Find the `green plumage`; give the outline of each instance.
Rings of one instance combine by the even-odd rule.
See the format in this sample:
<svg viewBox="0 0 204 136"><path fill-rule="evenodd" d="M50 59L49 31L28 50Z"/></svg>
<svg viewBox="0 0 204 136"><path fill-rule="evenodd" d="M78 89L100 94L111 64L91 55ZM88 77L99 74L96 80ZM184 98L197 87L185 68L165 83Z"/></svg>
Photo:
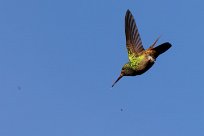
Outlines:
<svg viewBox="0 0 204 136"><path fill-rule="evenodd" d="M171 44L167 42L160 45L154 48L159 38L157 38L155 42L147 49L145 50L143 47L142 43L134 18L129 10L127 10L125 18L125 27L126 41L126 45L128 54L129 62L124 65L121 71L121 73L117 80L116 80L112 86L112 88L115 84L117 82L124 76L133 76L140 75L147 71L148 69L152 67L152 66L155 62L157 57L161 54L168 50L171 46Z"/></svg>

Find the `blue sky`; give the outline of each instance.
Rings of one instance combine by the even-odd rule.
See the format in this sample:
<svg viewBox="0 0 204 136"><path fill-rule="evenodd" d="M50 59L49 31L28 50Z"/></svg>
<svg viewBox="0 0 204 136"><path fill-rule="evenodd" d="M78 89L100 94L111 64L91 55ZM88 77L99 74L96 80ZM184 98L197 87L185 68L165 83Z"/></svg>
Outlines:
<svg viewBox="0 0 204 136"><path fill-rule="evenodd" d="M123 136L200 136L204 136L204 89L203 84L204 70L204 40L203 35L204 13L202 0L187 1L181 0L157 0L151 1L147 0L115 1L105 0L101 1L89 0L78 0L72 1L60 0L56 1L52 0L1 0L0 5L0 136L7 136ZM112 83L119 75L122 65L128 60L125 45L124 18L126 9L130 9L137 23L144 47L148 48L160 34L161 38L158 43L169 42L173 45L166 53L161 55L154 66L142 76L122 78L115 87L111 88Z"/></svg>

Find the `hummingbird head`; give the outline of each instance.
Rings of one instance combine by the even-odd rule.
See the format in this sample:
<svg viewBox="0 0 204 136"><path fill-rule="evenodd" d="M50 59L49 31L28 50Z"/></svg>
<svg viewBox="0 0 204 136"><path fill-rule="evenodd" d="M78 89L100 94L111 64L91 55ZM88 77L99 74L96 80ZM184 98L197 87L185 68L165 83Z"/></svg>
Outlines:
<svg viewBox="0 0 204 136"><path fill-rule="evenodd" d="M113 83L112 87L124 76L130 76L134 74L133 72L134 72L131 68L129 64L128 63L123 66L120 74L116 81Z"/></svg>

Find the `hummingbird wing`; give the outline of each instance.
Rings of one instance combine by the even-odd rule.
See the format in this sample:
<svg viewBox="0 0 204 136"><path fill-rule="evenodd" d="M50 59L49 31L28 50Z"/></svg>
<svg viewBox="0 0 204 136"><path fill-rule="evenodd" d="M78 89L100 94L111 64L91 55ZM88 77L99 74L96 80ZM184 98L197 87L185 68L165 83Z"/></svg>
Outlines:
<svg viewBox="0 0 204 136"><path fill-rule="evenodd" d="M126 42L126 46L128 53L129 60L131 61L133 58L138 56L140 52L144 51L144 50L141 39L139 34L138 29L135 22L134 18L130 11L131 10L127 10L125 18L125 26Z"/></svg>

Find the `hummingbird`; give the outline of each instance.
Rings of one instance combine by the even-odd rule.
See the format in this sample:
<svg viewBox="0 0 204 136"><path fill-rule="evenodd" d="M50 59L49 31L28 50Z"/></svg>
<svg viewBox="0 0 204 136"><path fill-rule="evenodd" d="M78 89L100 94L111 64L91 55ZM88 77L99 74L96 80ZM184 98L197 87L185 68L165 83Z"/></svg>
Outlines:
<svg viewBox="0 0 204 136"><path fill-rule="evenodd" d="M123 66L119 77L117 79L113 84L112 87L124 76L133 76L140 75L144 73L152 67L155 62L157 57L161 54L168 50L172 45L168 42L166 42L162 44L155 47L156 44L159 39L159 36L155 41L149 48L145 50L143 46L142 41L140 37L136 23L132 14L129 9L128 9L125 16L125 28L126 42L126 46L128 54L129 61Z"/></svg>

